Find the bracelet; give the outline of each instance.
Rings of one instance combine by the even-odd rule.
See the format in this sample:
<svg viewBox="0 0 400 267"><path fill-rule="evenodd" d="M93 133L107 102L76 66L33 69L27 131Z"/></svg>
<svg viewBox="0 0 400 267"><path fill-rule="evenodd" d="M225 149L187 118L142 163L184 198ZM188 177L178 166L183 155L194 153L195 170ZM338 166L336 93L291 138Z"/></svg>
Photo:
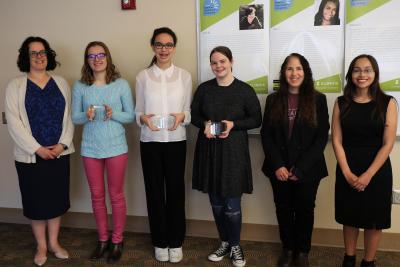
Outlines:
<svg viewBox="0 0 400 267"><path fill-rule="evenodd" d="M67 150L68 150L68 146L62 143L60 143L63 147L64 151Z"/></svg>

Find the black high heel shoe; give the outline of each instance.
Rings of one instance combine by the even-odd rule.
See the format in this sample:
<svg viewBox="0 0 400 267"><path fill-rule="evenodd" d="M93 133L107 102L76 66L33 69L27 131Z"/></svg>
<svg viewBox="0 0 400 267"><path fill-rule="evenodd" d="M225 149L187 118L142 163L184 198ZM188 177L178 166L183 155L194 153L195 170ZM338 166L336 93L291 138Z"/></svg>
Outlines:
<svg viewBox="0 0 400 267"><path fill-rule="evenodd" d="M117 243L113 243L111 242L109 250L109 253L107 259L107 263L113 263L118 262L122 255L123 246L123 242Z"/></svg>
<svg viewBox="0 0 400 267"><path fill-rule="evenodd" d="M92 260L94 260L102 258L104 254L109 248L110 244L109 240L105 241L98 241L97 245L95 249L92 253L89 259Z"/></svg>

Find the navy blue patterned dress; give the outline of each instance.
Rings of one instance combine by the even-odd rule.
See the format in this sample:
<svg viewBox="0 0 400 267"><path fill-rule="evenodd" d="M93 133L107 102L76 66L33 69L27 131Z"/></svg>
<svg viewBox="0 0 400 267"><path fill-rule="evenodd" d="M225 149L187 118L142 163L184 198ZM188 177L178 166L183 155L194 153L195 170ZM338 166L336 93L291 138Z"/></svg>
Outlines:
<svg viewBox="0 0 400 267"><path fill-rule="evenodd" d="M38 154L36 157L36 163L31 163L15 162L18 174L20 188L21 192L24 215L30 219L37 220L45 220L57 217L65 213L70 208L69 193L69 155L50 160L43 160ZM28 79L25 100L25 106L28 117L32 135L41 146L49 146L58 144L62 131L64 114L66 102L64 97L54 80L51 78L43 89Z"/></svg>

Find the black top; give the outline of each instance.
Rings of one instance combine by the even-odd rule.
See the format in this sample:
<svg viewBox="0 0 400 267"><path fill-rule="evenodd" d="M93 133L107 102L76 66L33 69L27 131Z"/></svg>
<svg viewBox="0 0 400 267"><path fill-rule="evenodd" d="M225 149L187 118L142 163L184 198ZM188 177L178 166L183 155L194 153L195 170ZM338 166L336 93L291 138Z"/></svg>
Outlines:
<svg viewBox="0 0 400 267"><path fill-rule="evenodd" d="M193 100L191 107L192 124L199 128L195 151L193 167L193 188L204 192L218 195L224 197L237 197L244 193L251 193L253 188L252 183L252 175L249 151L247 130L259 127L261 123L261 110L259 101L256 94L251 86L241 81L236 79L228 86L218 86L216 79L212 79L201 84L196 91ZM214 121L228 120L233 121L234 125L227 138L223 139L208 139L204 133L204 123L209 120Z"/></svg>
<svg viewBox="0 0 400 267"><path fill-rule="evenodd" d="M329 124L329 117L326 98L325 95L317 92L315 97L316 113L316 127L299 119L298 114L302 112L299 106L293 127L291 138L288 137L289 127L288 117L285 113L283 121L276 123L271 122L270 114L275 105L280 104L277 100L277 94L276 92L269 95L266 101L263 125L261 131L261 135L265 157L264 163L262 169L265 175L276 180L275 171L281 167L285 167L289 170L293 167L295 171L295 175L303 182L310 180L321 179L328 175L327 168L324 156L324 150L328 140ZM287 101L284 109L287 113Z"/></svg>

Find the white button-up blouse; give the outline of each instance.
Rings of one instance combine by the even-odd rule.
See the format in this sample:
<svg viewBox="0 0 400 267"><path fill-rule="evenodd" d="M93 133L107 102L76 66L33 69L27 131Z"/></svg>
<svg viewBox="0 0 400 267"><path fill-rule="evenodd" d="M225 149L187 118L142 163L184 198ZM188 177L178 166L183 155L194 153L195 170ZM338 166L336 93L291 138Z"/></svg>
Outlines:
<svg viewBox="0 0 400 267"><path fill-rule="evenodd" d="M191 118L190 111L190 107L192 95L192 82L191 75L185 70L173 65L164 70L160 69L155 63L154 65L140 72L136 78L136 117L137 123L141 129L141 135L140 140L143 142L169 142L186 140L186 127L190 122ZM151 114L165 116L174 113L182 112L186 115L183 123L180 124L174 132L167 129L161 129L158 131L152 131L145 125L140 122L140 116L143 114Z"/></svg>

